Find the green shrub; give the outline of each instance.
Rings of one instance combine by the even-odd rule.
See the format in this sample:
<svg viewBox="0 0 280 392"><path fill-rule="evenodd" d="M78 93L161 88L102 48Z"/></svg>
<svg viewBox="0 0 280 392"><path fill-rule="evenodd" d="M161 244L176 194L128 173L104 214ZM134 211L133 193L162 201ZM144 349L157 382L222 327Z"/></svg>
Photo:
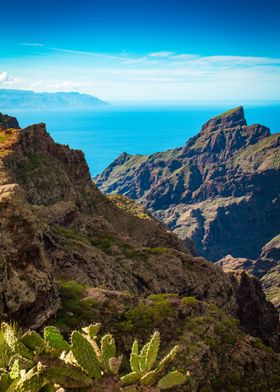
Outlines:
<svg viewBox="0 0 280 392"><path fill-rule="evenodd" d="M170 301L166 300L160 300L151 305L147 305L143 303L141 303L134 307L126 311L118 325L118 329L125 332L138 334L138 336L145 334L155 328L159 326L166 318L171 316L174 314L174 310Z"/></svg>
<svg viewBox="0 0 280 392"><path fill-rule="evenodd" d="M163 293L159 294L153 294L149 295L147 299L154 301L161 301L165 299L172 298L178 298L179 296L178 294L172 293Z"/></svg>
<svg viewBox="0 0 280 392"><path fill-rule="evenodd" d="M190 296L182 298L182 303L187 306L193 307L197 307L199 303L199 301L193 296Z"/></svg>
<svg viewBox="0 0 280 392"><path fill-rule="evenodd" d="M59 281L58 285L60 293L62 305L62 309L59 311L56 322L56 325L66 332L70 329L77 328L91 322L94 318L96 313L96 301L92 299L87 299L83 298L86 289L86 287L75 281Z"/></svg>

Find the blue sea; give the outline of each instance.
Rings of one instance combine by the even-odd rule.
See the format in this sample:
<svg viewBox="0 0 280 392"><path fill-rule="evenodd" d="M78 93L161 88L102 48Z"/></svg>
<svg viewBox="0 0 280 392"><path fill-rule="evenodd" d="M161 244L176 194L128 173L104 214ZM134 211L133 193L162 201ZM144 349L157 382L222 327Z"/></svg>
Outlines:
<svg viewBox="0 0 280 392"><path fill-rule="evenodd" d="M212 117L232 108L238 105L224 104L197 104L179 105L172 104L168 105L141 105L137 106L119 105L113 105L109 107L91 110L10 110L5 112L18 118L21 127L45 121L48 130L55 141L66 144L73 148L82 149L85 154L92 176L98 174L120 154L124 151L131 154L148 154L184 145L189 138L199 132L203 124ZM248 124L260 123L269 127L273 133L280 131L280 103L273 103L259 104L250 103L244 107Z"/></svg>

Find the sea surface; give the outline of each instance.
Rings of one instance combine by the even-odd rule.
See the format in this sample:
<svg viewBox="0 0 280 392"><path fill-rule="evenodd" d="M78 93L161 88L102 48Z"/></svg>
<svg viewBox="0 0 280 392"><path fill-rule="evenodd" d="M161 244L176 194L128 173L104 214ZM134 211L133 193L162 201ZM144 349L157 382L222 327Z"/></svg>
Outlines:
<svg viewBox="0 0 280 392"><path fill-rule="evenodd" d="M148 154L184 145L188 139L200 131L202 125L212 117L232 108L230 104L219 104L205 105L197 104L179 105L171 104L162 106L158 105L145 105L133 106L113 105L109 107L91 110L10 110L5 112L18 118L21 127L42 122L46 123L48 131L56 142L67 144L72 148L80 149L84 151L92 176L96 175L106 168L116 157L124 151L131 154ZM272 133L280 132L280 103L274 104L250 104L244 105L245 113L248 124L260 123L269 127Z"/></svg>

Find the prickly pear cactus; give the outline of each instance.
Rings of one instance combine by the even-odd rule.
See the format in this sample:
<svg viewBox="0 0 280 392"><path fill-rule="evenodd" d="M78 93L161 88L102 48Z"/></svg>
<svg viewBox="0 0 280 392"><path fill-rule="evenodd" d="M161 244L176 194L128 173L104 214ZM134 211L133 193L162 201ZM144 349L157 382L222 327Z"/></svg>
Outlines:
<svg viewBox="0 0 280 392"><path fill-rule="evenodd" d="M177 371L175 371L169 373L159 380L158 385L157 383L158 388L162 389L163 390L171 388L175 386L183 384L186 381L187 377L181 373Z"/></svg>
<svg viewBox="0 0 280 392"><path fill-rule="evenodd" d="M123 356L121 355L122 356L115 357L111 357L109 360L109 369L112 374L117 375L119 372L120 367L122 362Z"/></svg>
<svg viewBox="0 0 280 392"><path fill-rule="evenodd" d="M160 345L160 336L159 332L155 332L152 336L149 342L144 345L139 354L139 346L137 341L134 341L130 356L130 364L132 372L122 377L121 378L121 384L123 387L123 391L133 391L135 386L134 384L141 384L146 387L154 386L158 380L159 375L164 369L175 357L179 349L179 346L175 346L159 363L157 367L153 370L152 369L156 361ZM171 388L172 386L179 385L186 381L187 377L177 371L169 373L168 377L161 379L157 384L160 385L165 389Z"/></svg>
<svg viewBox="0 0 280 392"><path fill-rule="evenodd" d="M104 335L101 340L101 351L103 359L107 367L108 369L109 367L109 359L116 356L116 352L115 341L112 335L110 334L106 334L108 335Z"/></svg>
<svg viewBox="0 0 280 392"><path fill-rule="evenodd" d="M156 372L159 373L171 362L174 360L180 348L177 344L160 362L156 369Z"/></svg>
<svg viewBox="0 0 280 392"><path fill-rule="evenodd" d="M135 372L139 372L140 368L139 359L139 347L138 342L139 341L135 340L132 346L130 357L130 366L132 371Z"/></svg>
<svg viewBox="0 0 280 392"><path fill-rule="evenodd" d="M73 366L69 366L65 367L63 365L59 366L52 366L44 372L44 377L52 383L59 385L64 388L84 388L89 387L92 383L92 378L87 375L77 368Z"/></svg>
<svg viewBox="0 0 280 392"><path fill-rule="evenodd" d="M56 327L50 326L44 328L44 338L50 348L61 351L66 350L70 350L70 346L64 339L60 332Z"/></svg>
<svg viewBox="0 0 280 392"><path fill-rule="evenodd" d="M88 340L80 332L74 331L71 336L71 348L76 361L81 368L90 376L97 379L101 378L102 375L99 362L96 353L94 349Z"/></svg>
<svg viewBox="0 0 280 392"><path fill-rule="evenodd" d="M101 323L95 323L97 324L92 324L87 327L82 328L82 330L92 338L95 338L97 335L101 327Z"/></svg>
<svg viewBox="0 0 280 392"><path fill-rule="evenodd" d="M146 371L147 369L147 354L149 347L149 342L145 344L142 349L139 356L139 365L140 371Z"/></svg>
<svg viewBox="0 0 280 392"><path fill-rule="evenodd" d="M40 348L40 352L41 350L42 352L45 347L45 342L43 338L35 331L29 331L25 333L20 339L21 342L30 349L39 351L38 349Z"/></svg>
<svg viewBox="0 0 280 392"><path fill-rule="evenodd" d="M12 383L7 392L13 392L11 391L18 392L39 392L42 387L44 382L44 378L39 374L36 372L36 368L32 368L32 369L17 381L14 387Z"/></svg>
<svg viewBox="0 0 280 392"><path fill-rule="evenodd" d="M157 358L158 353L160 344L160 336L159 332L155 332L151 338L151 339L148 346L146 354L146 366L145 366L148 371L151 370Z"/></svg>
<svg viewBox="0 0 280 392"><path fill-rule="evenodd" d="M3 323L4 333L4 338L6 342L10 348L12 352L20 355L26 358L32 359L33 356L31 352L23 343L18 340L17 333L15 327L7 324Z"/></svg>
<svg viewBox="0 0 280 392"><path fill-rule="evenodd" d="M140 379L141 378L141 374L138 372L132 372L126 375L121 377L121 385L124 386L137 383Z"/></svg>
<svg viewBox="0 0 280 392"><path fill-rule="evenodd" d="M44 332L44 340L36 331L28 331L23 334L14 327L7 324L2 324L0 331L0 392L55 392L59 387L69 391L80 390L87 391L97 390L95 391L146 392L158 391L160 389L167 389L184 383L188 376L176 371L170 372L159 380L165 367L172 361L179 350L179 346L175 346L155 367L160 344L160 336L158 332L154 333L149 341L140 350L137 340L133 343L130 356L131 372L120 377L119 372L122 361L122 355L116 356L115 340L110 333L101 338L100 348L98 344L99 340L96 335L100 327L99 323L82 329L85 334L73 330L71 337L71 345L65 340L56 327L45 327Z"/></svg>

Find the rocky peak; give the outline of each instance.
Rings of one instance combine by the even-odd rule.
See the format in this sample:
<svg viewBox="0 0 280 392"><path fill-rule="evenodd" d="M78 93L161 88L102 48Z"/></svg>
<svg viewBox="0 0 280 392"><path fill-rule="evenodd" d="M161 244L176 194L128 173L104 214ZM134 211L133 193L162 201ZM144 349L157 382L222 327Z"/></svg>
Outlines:
<svg viewBox="0 0 280 392"><path fill-rule="evenodd" d="M0 129L6 129L10 128L19 129L20 127L16 118L11 116L5 115L1 113L0 114Z"/></svg>
<svg viewBox="0 0 280 392"><path fill-rule="evenodd" d="M247 124L244 113L244 110L242 106L239 106L223 113L211 119L205 124L203 125L201 133L207 132L213 132L225 129L238 127L247 126Z"/></svg>
<svg viewBox="0 0 280 392"><path fill-rule="evenodd" d="M201 159L205 162L205 158L214 161L228 160L236 151L248 146L256 143L260 140L270 135L270 129L262 125L256 124L248 126L244 114L244 110L242 106L240 106L213 118L203 125L199 134L189 140L182 151L182 155L186 157L193 157L198 154L202 154L205 156Z"/></svg>

